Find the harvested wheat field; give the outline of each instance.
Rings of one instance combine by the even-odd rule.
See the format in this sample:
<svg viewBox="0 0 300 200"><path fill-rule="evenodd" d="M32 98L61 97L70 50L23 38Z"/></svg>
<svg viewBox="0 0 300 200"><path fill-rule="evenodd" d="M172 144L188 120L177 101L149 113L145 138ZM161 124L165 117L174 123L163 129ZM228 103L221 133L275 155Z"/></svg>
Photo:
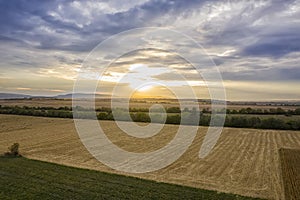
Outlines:
<svg viewBox="0 0 300 200"><path fill-rule="evenodd" d="M204 159L198 159L198 153L207 129L204 127L199 127L198 133L193 143L180 159L169 166L160 170L154 172L141 174L130 174L130 175L149 179L159 181L172 183L236 194L247 196L271 199L283 199L284 197L280 172L280 161L278 149L282 147L291 148L300 148L300 131L282 131L228 128L224 128L223 132L217 144L211 153ZM25 157L67 165L123 174L125 173L115 171L104 165L99 162L91 156L79 140L73 121L69 119L48 118L10 115L0 115L0 152L6 151L8 146L16 142L20 143L20 151ZM113 121L101 121L100 123L104 131L113 142L124 149L134 152L141 152L152 151L160 148L169 142L176 133L178 126L174 125L165 125L160 133L150 138L144 139L137 139L124 134L116 125Z"/></svg>
<svg viewBox="0 0 300 200"><path fill-rule="evenodd" d="M281 169L283 184L284 189L285 197L286 200L296 200L300 199L300 149L280 149L279 152L281 164Z"/></svg>

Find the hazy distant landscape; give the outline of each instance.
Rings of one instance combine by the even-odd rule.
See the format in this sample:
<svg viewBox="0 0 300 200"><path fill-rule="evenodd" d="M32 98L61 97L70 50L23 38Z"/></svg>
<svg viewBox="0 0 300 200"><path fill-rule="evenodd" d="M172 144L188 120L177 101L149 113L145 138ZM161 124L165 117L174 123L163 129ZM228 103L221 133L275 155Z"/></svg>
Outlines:
<svg viewBox="0 0 300 200"><path fill-rule="evenodd" d="M142 199L239 200L249 199L294 200L300 199L300 49L300 0L244 0L240 1L226 0L207 1L203 0L142 0L138 1L98 0L0 1L0 199L14 200L33 199L39 200L48 199L119 199L138 200Z"/></svg>

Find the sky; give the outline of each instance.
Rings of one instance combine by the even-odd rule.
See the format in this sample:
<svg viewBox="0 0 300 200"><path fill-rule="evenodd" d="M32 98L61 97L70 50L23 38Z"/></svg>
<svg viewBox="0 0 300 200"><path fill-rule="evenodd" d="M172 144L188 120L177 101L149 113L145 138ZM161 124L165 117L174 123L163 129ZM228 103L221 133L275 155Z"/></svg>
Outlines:
<svg viewBox="0 0 300 200"><path fill-rule="evenodd" d="M53 95L69 93L73 91L74 83L77 79L78 74L87 63L92 50L96 47L96 51L100 44L117 34L137 28L154 27L175 31L191 38L201 46L202 50L213 62L214 66L205 63L204 71L211 71L210 67L217 67L222 77L222 83L226 90L227 99L232 101L237 100L259 101L268 100L300 100L300 0L248 1L223 0L218 1L192 0L187 1L177 0L103 1L88 0L84 1L56 0L22 0L14 1L0 0L0 60L0 92L36 95ZM146 39L150 31L141 31L137 34L128 36L125 41L118 41L113 45L106 45L106 55L98 58L93 70L102 73L99 78L97 93L111 94L117 84L122 88L117 96L122 96L122 92L138 97L172 97L175 93L182 97L190 97L185 92L191 87L198 98L209 98L207 87L208 83L198 72L193 65L177 52L188 46L190 55L195 55L198 49L185 43L173 42L171 35L170 40L161 37L157 41ZM136 43L133 39L138 37L159 48L140 48L114 59L120 48L115 48L117 44L133 48ZM101 65L111 60L109 67Z"/></svg>

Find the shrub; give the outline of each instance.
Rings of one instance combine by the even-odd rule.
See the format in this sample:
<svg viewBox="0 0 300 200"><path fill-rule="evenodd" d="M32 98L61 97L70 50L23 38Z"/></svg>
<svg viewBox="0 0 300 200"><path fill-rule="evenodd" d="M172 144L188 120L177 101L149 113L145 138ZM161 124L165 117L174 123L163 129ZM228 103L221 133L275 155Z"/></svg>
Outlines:
<svg viewBox="0 0 300 200"><path fill-rule="evenodd" d="M20 156L19 151L19 143L15 143L8 148L9 152L6 152L5 155L8 156Z"/></svg>

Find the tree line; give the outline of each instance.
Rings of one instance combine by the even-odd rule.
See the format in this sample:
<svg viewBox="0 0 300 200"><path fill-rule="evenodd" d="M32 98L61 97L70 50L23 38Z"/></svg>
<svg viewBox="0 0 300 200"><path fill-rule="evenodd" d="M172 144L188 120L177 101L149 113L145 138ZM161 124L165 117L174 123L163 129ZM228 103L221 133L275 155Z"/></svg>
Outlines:
<svg viewBox="0 0 300 200"><path fill-rule="evenodd" d="M97 120L112 120L127 121L144 122L148 123L152 122L156 123L177 124L191 125L210 126L212 114L198 111L195 109L185 109L179 114L174 108L165 115L162 113L157 111L146 112L146 109L130 109L129 113L128 115L128 110L120 108L113 111L109 108L97 108L96 116L94 110L80 107L77 107L73 109L69 107L61 107L57 108L51 107L5 106L0 106L0 114L10 114L23 115L47 117L70 118L99 119ZM256 113L249 113L250 109L246 110L248 115L233 115L235 114L226 115L224 126L228 127L249 128L266 129L295 130L300 130L300 121L293 118L285 120L278 117L276 115L280 109L276 109L274 116L266 117L255 116L251 115ZM216 121L221 120L221 116L217 114L215 116ZM292 113L298 113L298 109L294 109ZM245 114L244 112L239 114Z"/></svg>
<svg viewBox="0 0 300 200"><path fill-rule="evenodd" d="M242 108L237 110L235 109L230 109L214 110L214 113L238 114L242 114L263 115L284 115L288 116L295 115L300 115L300 108L292 109L285 110L279 107L280 108L273 108L265 109L257 108L253 108L247 107L249 108ZM72 111L74 108L66 106L60 107L49 107L51 106L44 107L14 106L4 106L0 105L0 109L3 110L7 110L11 109L18 110L38 110L45 111L49 110L68 111ZM188 109L190 108L185 108L182 110L178 107L167 107L169 108L161 109L162 108L151 109L151 112L155 112L159 113L163 112L170 113L194 112L193 111L195 108ZM150 109L146 108L117 108L119 109L135 113L138 112L144 112L148 113ZM101 108L96 108L96 112L104 112L111 113L112 109L108 107L99 107ZM80 111L88 111L93 110L90 108L86 108L78 106L77 107L76 105L75 110ZM208 108L203 108L200 113L208 114L212 114L212 111Z"/></svg>

